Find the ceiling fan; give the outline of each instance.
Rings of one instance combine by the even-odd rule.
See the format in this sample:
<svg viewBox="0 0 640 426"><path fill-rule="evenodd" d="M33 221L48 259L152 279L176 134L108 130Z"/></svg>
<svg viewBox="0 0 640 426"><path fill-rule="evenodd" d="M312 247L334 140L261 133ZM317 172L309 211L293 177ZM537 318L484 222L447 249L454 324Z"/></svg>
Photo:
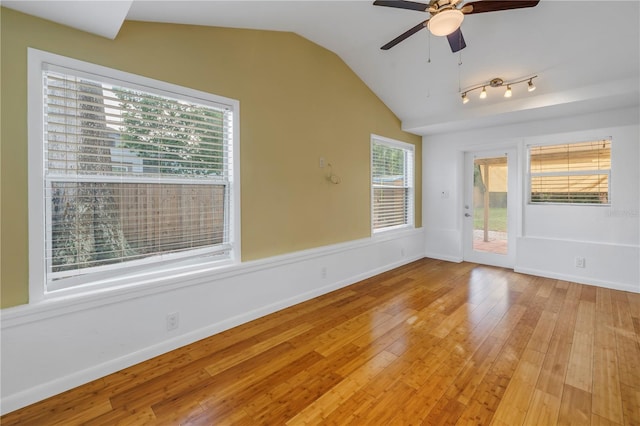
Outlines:
<svg viewBox="0 0 640 426"><path fill-rule="evenodd" d="M426 27L435 36L446 36L450 45L452 52L456 52L466 47L460 27L465 15L514 9L534 7L538 4L540 0L486 0L474 1L466 3L459 8L456 7L462 0L431 0L428 4L410 1L398 0L376 0L373 4L377 6L381 6L426 12L430 13L431 17L405 32L381 47L382 50L388 50L419 31Z"/></svg>

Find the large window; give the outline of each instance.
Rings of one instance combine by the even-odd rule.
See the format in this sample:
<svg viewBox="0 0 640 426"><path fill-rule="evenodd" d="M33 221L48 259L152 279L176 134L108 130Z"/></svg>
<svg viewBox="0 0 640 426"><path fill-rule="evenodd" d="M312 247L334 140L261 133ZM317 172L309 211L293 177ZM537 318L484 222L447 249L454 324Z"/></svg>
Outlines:
<svg viewBox="0 0 640 426"><path fill-rule="evenodd" d="M36 278L44 282L44 293L85 284L112 282L129 276L211 263L215 261L234 260L234 204L236 195L234 189L235 129L237 102L208 94L36 51L30 51L30 72L39 77L37 81L30 79L30 93L39 93L30 99L32 126L30 130L30 203L32 232L41 235L39 247L29 247L41 268ZM30 246L39 240L31 238Z"/></svg>
<svg viewBox="0 0 640 426"><path fill-rule="evenodd" d="M611 139L610 139L556 145L534 146L529 147L530 203L596 204L610 204Z"/></svg>
<svg viewBox="0 0 640 426"><path fill-rule="evenodd" d="M372 194L372 227L374 232L402 227L413 226L414 222L414 146L409 144L372 135L371 148Z"/></svg>

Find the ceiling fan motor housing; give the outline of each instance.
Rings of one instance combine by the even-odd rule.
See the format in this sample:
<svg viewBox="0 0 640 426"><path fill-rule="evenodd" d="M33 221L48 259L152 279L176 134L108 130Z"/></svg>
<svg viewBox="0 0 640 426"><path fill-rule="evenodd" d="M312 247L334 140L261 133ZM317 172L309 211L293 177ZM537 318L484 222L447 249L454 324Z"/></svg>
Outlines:
<svg viewBox="0 0 640 426"><path fill-rule="evenodd" d="M455 5L461 1L459 0L430 0L428 11L433 15L434 15L442 11L447 9L451 9L455 8Z"/></svg>

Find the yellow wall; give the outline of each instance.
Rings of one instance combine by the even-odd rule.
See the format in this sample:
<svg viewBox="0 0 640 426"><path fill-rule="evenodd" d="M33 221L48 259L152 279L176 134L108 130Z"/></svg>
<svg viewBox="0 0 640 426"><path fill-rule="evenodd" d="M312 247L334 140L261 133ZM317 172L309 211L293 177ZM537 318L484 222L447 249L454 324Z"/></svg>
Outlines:
<svg viewBox="0 0 640 426"><path fill-rule="evenodd" d="M1 8L1 233L2 237L1 286L2 308L28 302L27 139L27 46L240 100L241 148L242 260L251 260L370 236L370 133L413 143L416 147L416 223L421 227L421 138L401 131L399 120L335 54L297 35L290 33L132 22L126 22L114 41ZM338 186L327 183L318 164L320 155L332 164L343 181Z"/></svg>

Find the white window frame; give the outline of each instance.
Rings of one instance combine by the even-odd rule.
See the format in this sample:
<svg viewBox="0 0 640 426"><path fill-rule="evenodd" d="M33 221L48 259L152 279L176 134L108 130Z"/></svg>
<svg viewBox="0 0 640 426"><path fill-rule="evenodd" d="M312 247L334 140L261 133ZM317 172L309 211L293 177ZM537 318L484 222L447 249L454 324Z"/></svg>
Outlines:
<svg viewBox="0 0 640 426"><path fill-rule="evenodd" d="M95 292L153 282L158 279L172 279L217 268L237 265L240 261L240 218L239 101L82 61L35 49L28 48L28 140L29 266L29 287L30 303L36 303L50 298ZM114 275L113 271L100 271L109 268L95 267L93 271L79 277L70 277L65 285L49 285L47 276L49 267L46 259L45 234L49 228L47 222L51 216L47 211L44 169L44 99L43 68L50 65L71 69L78 72L103 77L105 82L124 82L130 87L137 88L161 95L196 100L204 104L227 104L233 112L231 147L229 190L230 200L225 211L225 220L228 220L229 244L227 254L223 256L190 257L181 259L167 255L161 255L128 263L124 273ZM194 249L193 254L200 250Z"/></svg>
<svg viewBox="0 0 640 426"><path fill-rule="evenodd" d="M415 228L415 146L408 143L377 135L372 134L370 144L370 198L371 206L370 210L371 218L371 231L372 235L379 235L390 232L395 232ZM379 228L374 227L374 188L373 174L374 170L373 159L373 147L375 143L387 146L391 148L401 149L405 151L405 164L407 164L406 157L409 152L411 155L411 170L404 169L405 176L410 172L412 178L406 180L409 184L408 188L407 213L407 220L405 224L398 225Z"/></svg>
<svg viewBox="0 0 640 426"><path fill-rule="evenodd" d="M591 141L608 140L611 144L611 151L613 146L613 140L611 136L606 137L597 137L584 140L566 142L558 141L546 143L532 143L526 145L526 201L528 205L535 206L545 206L549 205L558 206L573 206L610 207L612 202L612 183L611 176L612 164L605 174L602 170L597 169L581 171L551 172L541 172L531 173L531 149L537 147L548 147L583 143ZM532 201L532 178L535 176L588 176L595 175L607 174L608 186L608 198L607 203L588 203L566 202L542 202Z"/></svg>

